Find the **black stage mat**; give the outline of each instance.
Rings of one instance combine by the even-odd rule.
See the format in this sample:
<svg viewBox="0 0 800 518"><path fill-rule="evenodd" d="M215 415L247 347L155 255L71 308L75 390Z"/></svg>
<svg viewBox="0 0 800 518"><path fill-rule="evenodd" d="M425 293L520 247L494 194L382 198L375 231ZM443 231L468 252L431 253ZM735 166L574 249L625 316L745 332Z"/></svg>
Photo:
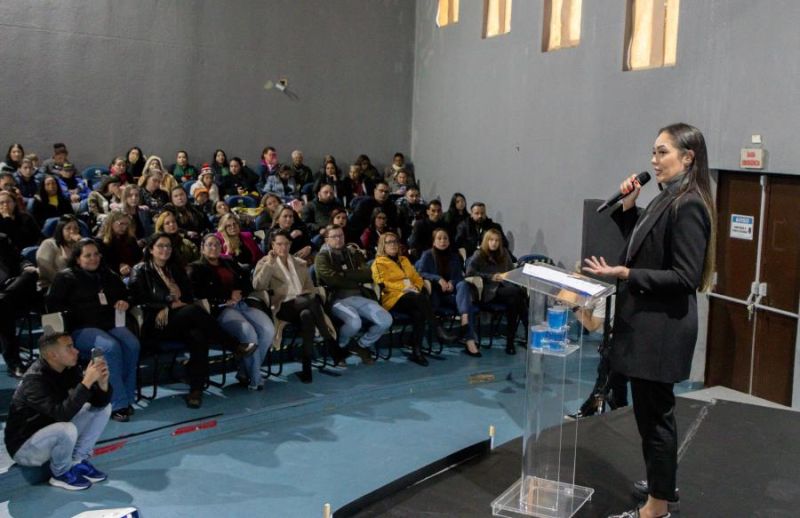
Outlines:
<svg viewBox="0 0 800 518"><path fill-rule="evenodd" d="M800 413L721 401L713 404L678 398L676 413L679 427L679 465L680 509L672 513L673 517L733 518L746 517L800 517ZM516 439L487 454L477 456L410 487L375 499L380 492L371 495L373 502L347 506L334 514L335 518L346 516L369 517L491 517L490 503L520 477L522 440ZM579 517L602 517L631 508L638 502L632 492L632 482L645 476L632 409L628 408L605 415L581 420L579 428L578 468L577 484L595 488L594 497L577 513Z"/></svg>

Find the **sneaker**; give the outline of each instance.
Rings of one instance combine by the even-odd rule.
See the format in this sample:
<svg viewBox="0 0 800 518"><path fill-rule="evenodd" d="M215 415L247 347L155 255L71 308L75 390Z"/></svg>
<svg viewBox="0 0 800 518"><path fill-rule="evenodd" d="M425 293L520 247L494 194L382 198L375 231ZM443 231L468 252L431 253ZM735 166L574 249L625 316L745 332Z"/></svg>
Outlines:
<svg viewBox="0 0 800 518"><path fill-rule="evenodd" d="M74 491L87 489L91 487L92 483L75 469L77 465L76 465L60 476L53 476L49 479L49 483L51 486L58 487L68 490Z"/></svg>
<svg viewBox="0 0 800 518"><path fill-rule="evenodd" d="M78 464L74 465L72 469L85 478L93 483L101 482L107 479L107 475L103 472L97 469L87 460L83 460Z"/></svg>

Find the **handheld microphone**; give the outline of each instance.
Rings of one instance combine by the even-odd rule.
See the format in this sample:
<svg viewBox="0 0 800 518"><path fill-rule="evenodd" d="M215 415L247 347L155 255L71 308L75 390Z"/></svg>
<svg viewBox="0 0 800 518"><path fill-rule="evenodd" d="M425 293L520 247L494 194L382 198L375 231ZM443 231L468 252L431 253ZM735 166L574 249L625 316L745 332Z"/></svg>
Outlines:
<svg viewBox="0 0 800 518"><path fill-rule="evenodd" d="M633 191L631 191L624 193L618 191L610 197L597 209L597 213L601 213L609 207L615 204ZM639 184L641 186L645 185L651 178L650 172L644 171L636 175L636 180Z"/></svg>

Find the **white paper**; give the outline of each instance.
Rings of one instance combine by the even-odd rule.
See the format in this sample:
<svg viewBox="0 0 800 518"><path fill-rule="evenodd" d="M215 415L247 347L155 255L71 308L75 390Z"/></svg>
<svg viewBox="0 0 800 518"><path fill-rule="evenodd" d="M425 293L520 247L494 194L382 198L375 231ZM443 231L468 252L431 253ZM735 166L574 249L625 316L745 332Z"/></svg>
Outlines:
<svg viewBox="0 0 800 518"><path fill-rule="evenodd" d="M605 290L605 286L562 272L536 264L525 264L523 268L523 274L540 279L593 296Z"/></svg>
<svg viewBox="0 0 800 518"><path fill-rule="evenodd" d="M730 238L748 240L753 240L754 228L754 216L735 214L731 214L730 225Z"/></svg>
<svg viewBox="0 0 800 518"><path fill-rule="evenodd" d="M126 322L125 313L124 311L117 309L115 309L115 327L125 327Z"/></svg>

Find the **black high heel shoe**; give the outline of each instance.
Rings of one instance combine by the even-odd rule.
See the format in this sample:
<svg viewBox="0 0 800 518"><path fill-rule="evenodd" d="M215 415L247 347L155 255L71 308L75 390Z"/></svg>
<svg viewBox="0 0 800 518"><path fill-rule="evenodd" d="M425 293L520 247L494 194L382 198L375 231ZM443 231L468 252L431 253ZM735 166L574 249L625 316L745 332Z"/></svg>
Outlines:
<svg viewBox="0 0 800 518"><path fill-rule="evenodd" d="M473 357L482 357L482 353L480 351L480 347L476 342L476 347L477 351L473 352L469 350L469 346L465 343L464 347L464 351L468 356Z"/></svg>

